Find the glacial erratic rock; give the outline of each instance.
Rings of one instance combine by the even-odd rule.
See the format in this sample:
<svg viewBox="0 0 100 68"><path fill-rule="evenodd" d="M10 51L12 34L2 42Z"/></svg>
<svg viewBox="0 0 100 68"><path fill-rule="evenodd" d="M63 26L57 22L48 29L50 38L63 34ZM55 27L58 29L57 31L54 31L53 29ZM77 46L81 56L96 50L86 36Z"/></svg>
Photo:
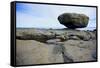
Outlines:
<svg viewBox="0 0 100 68"><path fill-rule="evenodd" d="M83 28L87 26L88 25L89 17L84 14L70 13L65 13L61 14L59 17L58 15L58 19L60 23L61 24L62 24L67 27L72 29L79 28Z"/></svg>

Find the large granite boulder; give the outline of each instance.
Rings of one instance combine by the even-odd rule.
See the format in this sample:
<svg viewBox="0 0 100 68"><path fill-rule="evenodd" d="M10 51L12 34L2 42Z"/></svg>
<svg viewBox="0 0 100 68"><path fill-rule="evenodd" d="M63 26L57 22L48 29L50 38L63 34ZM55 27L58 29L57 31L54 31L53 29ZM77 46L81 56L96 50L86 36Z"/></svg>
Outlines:
<svg viewBox="0 0 100 68"><path fill-rule="evenodd" d="M62 24L67 27L70 28L74 29L75 28L82 28L87 26L88 25L89 17L84 14L70 13L65 13L61 14L59 17L58 15L58 19L60 23L61 24Z"/></svg>

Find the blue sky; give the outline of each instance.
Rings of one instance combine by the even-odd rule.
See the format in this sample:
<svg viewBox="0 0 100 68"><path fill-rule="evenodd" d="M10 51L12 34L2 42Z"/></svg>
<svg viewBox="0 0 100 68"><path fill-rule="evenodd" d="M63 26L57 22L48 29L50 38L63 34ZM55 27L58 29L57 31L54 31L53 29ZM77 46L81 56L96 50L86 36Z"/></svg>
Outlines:
<svg viewBox="0 0 100 68"><path fill-rule="evenodd" d="M58 28L56 29L62 28L66 28L65 26L61 25L57 19L58 16L63 13L68 13L66 12L71 13L78 13L85 14L90 17L89 23L87 27L85 29L92 27L95 28L96 26L96 8L90 7L71 6L67 6L51 5L35 4L21 3L17 3L16 6L16 15L17 13L16 22L17 22L16 25L17 28L21 27L22 28Z"/></svg>

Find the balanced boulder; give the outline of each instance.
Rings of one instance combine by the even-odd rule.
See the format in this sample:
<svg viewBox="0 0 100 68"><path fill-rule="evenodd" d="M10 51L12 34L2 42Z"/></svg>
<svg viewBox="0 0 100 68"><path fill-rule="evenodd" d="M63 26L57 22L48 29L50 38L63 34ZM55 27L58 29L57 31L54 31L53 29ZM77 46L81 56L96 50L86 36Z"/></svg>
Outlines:
<svg viewBox="0 0 100 68"><path fill-rule="evenodd" d="M84 14L70 13L65 13L61 14L59 17L58 15L58 19L60 23L61 24L62 24L67 27L72 29L79 28L83 28L87 26L88 25L89 17Z"/></svg>

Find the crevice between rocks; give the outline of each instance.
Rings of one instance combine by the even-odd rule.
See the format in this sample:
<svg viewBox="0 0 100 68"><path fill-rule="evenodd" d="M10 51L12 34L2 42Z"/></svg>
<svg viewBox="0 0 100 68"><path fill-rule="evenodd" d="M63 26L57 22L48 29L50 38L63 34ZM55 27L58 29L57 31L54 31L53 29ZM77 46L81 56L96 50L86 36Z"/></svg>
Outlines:
<svg viewBox="0 0 100 68"><path fill-rule="evenodd" d="M58 54L61 53L63 58L64 63L67 62L74 62L74 61L71 56L67 53L65 47L64 46L60 44L61 45L57 44L56 44L54 48L54 52L53 50L54 54Z"/></svg>

